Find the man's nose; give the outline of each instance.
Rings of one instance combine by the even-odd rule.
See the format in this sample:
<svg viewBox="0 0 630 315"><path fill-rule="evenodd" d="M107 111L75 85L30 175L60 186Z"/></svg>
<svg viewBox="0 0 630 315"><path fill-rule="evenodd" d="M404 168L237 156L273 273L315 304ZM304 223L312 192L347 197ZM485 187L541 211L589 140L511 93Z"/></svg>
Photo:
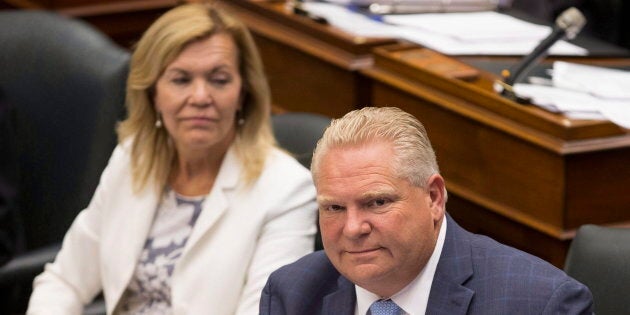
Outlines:
<svg viewBox="0 0 630 315"><path fill-rule="evenodd" d="M357 239L361 237L370 233L372 229L371 223L369 222L369 218L366 214L361 211L357 209L352 209L348 208L346 212L346 216L343 234L347 237L351 239Z"/></svg>

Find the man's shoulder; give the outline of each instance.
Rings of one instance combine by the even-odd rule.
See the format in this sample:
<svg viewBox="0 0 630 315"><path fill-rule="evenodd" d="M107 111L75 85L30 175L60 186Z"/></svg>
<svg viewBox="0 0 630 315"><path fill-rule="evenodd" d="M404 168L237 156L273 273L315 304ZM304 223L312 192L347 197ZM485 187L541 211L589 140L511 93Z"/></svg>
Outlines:
<svg viewBox="0 0 630 315"><path fill-rule="evenodd" d="M536 314L556 313L563 310L573 314L590 314L592 310L592 296L588 288L569 276L558 268L540 258L494 241L480 240L479 244L492 245L488 246L474 247L472 251L475 268L475 273L468 284L475 289L477 301L471 308L481 310L494 309L498 312L517 312L522 309L527 309L529 313ZM499 292L504 304L495 304L490 302L497 299Z"/></svg>
<svg viewBox="0 0 630 315"><path fill-rule="evenodd" d="M307 255L290 264L284 266L273 272L269 278L269 282L273 285L279 287L285 287L288 285L294 288L298 282L301 286L318 285L332 279L337 279L340 274L334 267L322 249Z"/></svg>
<svg viewBox="0 0 630 315"><path fill-rule="evenodd" d="M561 270L540 258L520 250L501 243L483 235L471 233L461 227L449 217L447 229L447 237L438 268L438 273L447 278L456 278L461 280L470 277L467 283L472 286L485 287L485 283L495 283L494 287L500 282L510 287L510 291L521 290L529 291L533 287L543 286L550 290L554 290L566 282L576 281L569 277Z"/></svg>
<svg viewBox="0 0 630 315"><path fill-rule="evenodd" d="M453 228L450 244L452 246L449 252L451 256L457 256L458 259L460 255L470 255L473 264L477 266L474 270L478 271L486 265L490 272L494 272L505 269L511 269L515 274L519 274L525 269L514 269L517 267L521 267L546 272L550 275L565 276L564 272L540 258L510 246L504 244L484 235L476 234L469 232L457 225L454 221L449 221L449 228ZM470 249L465 249L468 245Z"/></svg>
<svg viewBox="0 0 630 315"><path fill-rule="evenodd" d="M540 258L517 249L498 242L488 237L468 232L450 222L448 228L452 227L449 249L444 248L448 254L440 274L440 284L448 283L445 279L458 279L467 288L474 291L474 297L469 309L473 313L479 312L484 313L509 314L523 311L529 314L542 314L548 311L561 310L576 310L568 313L588 313L592 303L592 298L588 289L582 284L568 276L561 270Z"/></svg>
<svg viewBox="0 0 630 315"><path fill-rule="evenodd" d="M323 251L318 251L305 256L293 263L280 268L271 274L261 296L260 313L265 315L292 314L346 314L348 307L354 303L354 285L338 273ZM326 303L326 298L334 294L335 298Z"/></svg>
<svg viewBox="0 0 630 315"><path fill-rule="evenodd" d="M471 240L471 253L474 261L478 263L482 261L490 266L489 270L495 270L508 269L513 270L515 274L523 273L527 270L534 270L545 273L549 276L567 277L564 272L543 259L520 250L498 242L488 237L481 235L474 235Z"/></svg>
<svg viewBox="0 0 630 315"><path fill-rule="evenodd" d="M487 277L496 279L505 277L510 278L530 278L527 282L531 284L532 280L546 282L566 281L568 277L564 272L546 261L540 258L515 248L501 243L484 235L474 234L467 232L470 246L470 253L475 272L475 277L479 278L483 278ZM539 276L532 277L534 274Z"/></svg>

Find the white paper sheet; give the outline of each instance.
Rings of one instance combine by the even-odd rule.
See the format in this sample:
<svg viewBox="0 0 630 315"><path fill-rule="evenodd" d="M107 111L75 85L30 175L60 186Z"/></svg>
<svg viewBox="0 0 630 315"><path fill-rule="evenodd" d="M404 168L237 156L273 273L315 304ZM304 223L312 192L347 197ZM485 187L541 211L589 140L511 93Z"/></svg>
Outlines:
<svg viewBox="0 0 630 315"><path fill-rule="evenodd" d="M402 15L398 16L387 15L381 19L397 22L401 24L385 23L350 10L343 6L334 4L317 2L306 2L304 8L314 14L325 17L330 24L356 36L373 37L385 37L398 38L417 43L449 55L528 55L544 37L551 31L550 27L537 25L522 21L509 16L493 12L451 13ZM548 51L552 55L585 55L589 52L585 49L564 41L559 41Z"/></svg>
<svg viewBox="0 0 630 315"><path fill-rule="evenodd" d="M517 95L531 98L533 103L553 112L564 113L568 118L581 119L607 119L620 126L630 129L630 100L622 100L597 97L591 94L580 91L560 88L552 86L544 86L528 84L517 84L513 87Z"/></svg>
<svg viewBox="0 0 630 315"><path fill-rule="evenodd" d="M383 21L390 24L412 27L449 37L466 42L483 42L500 40L506 42L519 41L524 39L529 41L534 40L538 41L550 34L551 28L547 26L534 24L523 21L504 14L490 11L486 12L423 14L413 14L387 15L383 16Z"/></svg>
<svg viewBox="0 0 630 315"><path fill-rule="evenodd" d="M571 63L558 61L560 62L554 62L553 69L553 80L554 86L562 88L585 92L600 98L624 100L630 100L630 72L621 70Z"/></svg>

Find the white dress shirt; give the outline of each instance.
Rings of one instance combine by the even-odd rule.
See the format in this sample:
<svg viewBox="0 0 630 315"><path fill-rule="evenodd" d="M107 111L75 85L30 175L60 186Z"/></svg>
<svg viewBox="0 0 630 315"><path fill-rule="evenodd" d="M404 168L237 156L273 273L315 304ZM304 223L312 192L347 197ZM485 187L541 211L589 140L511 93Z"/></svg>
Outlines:
<svg viewBox="0 0 630 315"><path fill-rule="evenodd" d="M415 279L404 288L390 298L393 301L404 310L403 314L410 315L418 315L425 314L427 306L432 283L442 250L445 238L447 221L445 216L442 221L435 248L425 267L420 272ZM357 297L357 303L355 307L355 315L365 315L373 302L383 298L355 284L355 289Z"/></svg>

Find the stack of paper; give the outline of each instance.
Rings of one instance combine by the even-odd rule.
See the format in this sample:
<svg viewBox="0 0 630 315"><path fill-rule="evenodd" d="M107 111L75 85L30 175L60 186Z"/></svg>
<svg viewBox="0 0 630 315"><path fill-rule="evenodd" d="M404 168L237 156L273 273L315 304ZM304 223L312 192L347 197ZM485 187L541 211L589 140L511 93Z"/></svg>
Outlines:
<svg viewBox="0 0 630 315"><path fill-rule="evenodd" d="M530 53L542 39L546 37L552 31L550 27L530 23L496 12L439 13L386 15L380 16L368 16L353 11L342 5L317 2L308 2L303 5L306 10L326 18L330 24L356 36L373 37L389 37L403 39L417 43L449 55L525 55ZM587 50L564 41L558 41L548 52L553 55L587 55Z"/></svg>
<svg viewBox="0 0 630 315"><path fill-rule="evenodd" d="M514 89L517 95L530 98L534 104L554 112L562 113L571 118L580 119L607 119L625 128L630 129L630 78L630 72L612 69L562 62L555 62L553 68L552 86L528 84L515 84Z"/></svg>
<svg viewBox="0 0 630 315"><path fill-rule="evenodd" d="M323 0L327 2L356 6L361 7L374 14L402 14L417 13L462 12L485 11L494 10L498 8L498 0L408 0L349 0L344 1L336 0Z"/></svg>

